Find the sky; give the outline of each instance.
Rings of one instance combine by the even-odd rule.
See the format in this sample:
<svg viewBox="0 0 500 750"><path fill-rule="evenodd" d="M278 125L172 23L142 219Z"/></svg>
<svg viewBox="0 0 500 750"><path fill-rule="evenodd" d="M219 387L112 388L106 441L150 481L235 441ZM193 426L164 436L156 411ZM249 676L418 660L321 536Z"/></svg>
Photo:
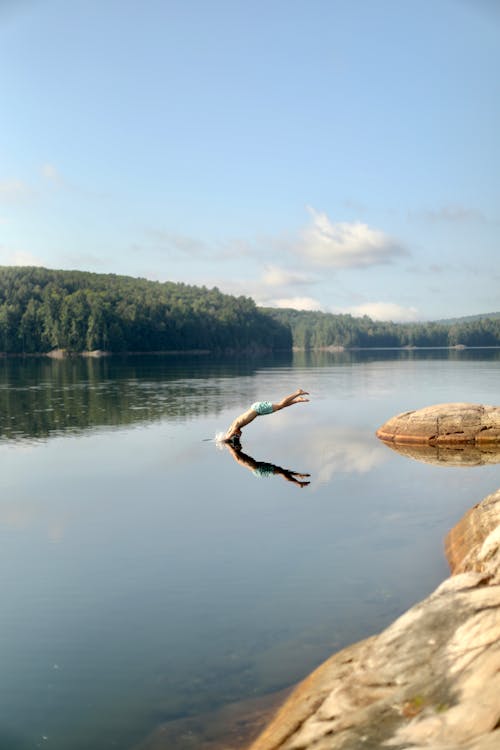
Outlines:
<svg viewBox="0 0 500 750"><path fill-rule="evenodd" d="M38 265L218 287L222 292L250 296L260 305L312 309L398 321L429 320L500 311L500 4L494 0L68 0L0 0L0 265Z"/></svg>

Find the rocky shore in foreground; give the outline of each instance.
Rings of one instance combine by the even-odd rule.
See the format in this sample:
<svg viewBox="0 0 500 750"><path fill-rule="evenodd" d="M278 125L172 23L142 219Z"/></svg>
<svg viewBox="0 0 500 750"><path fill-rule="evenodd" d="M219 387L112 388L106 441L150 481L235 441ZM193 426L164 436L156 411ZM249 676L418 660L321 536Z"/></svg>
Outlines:
<svg viewBox="0 0 500 750"><path fill-rule="evenodd" d="M380 750L384 748L403 750L497 750L500 746L500 488L472 508L448 534L445 545L452 574L430 596L410 609L380 634L353 645L333 655L296 688L249 750ZM447 404L401 415L387 422L376 434L394 444L451 444L476 445L484 439L490 444L500 440L499 408L465 404Z"/></svg>
<svg viewBox="0 0 500 750"><path fill-rule="evenodd" d="M426 599L412 608L380 634L347 648L333 656L297 687L267 728L251 746L251 750L360 750L386 748L413 750L492 750L500 747L500 488L469 511L448 536L446 542L447 553L452 565L452 575Z"/></svg>
<svg viewBox="0 0 500 750"><path fill-rule="evenodd" d="M198 717L198 723L188 719L160 726L136 750L165 750L173 748L204 750L366 750L496 750L500 747L500 489L468 511L446 537L446 553L453 573L429 597L412 608L381 633L336 653L291 692L231 705L212 715ZM249 742L267 721L267 727L249 747Z"/></svg>

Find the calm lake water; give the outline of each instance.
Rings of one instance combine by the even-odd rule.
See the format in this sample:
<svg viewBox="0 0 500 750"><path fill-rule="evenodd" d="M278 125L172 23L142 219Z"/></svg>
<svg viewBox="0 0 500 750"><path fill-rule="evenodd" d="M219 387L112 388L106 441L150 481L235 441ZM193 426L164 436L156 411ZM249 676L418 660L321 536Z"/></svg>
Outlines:
<svg viewBox="0 0 500 750"><path fill-rule="evenodd" d="M337 649L378 631L435 587L448 573L442 550L443 536L470 506L500 486L500 465L459 468L421 463L395 453L374 438L375 429L396 413L450 400L499 404L500 352L496 350L432 351L378 351L230 361L205 358L114 358L86 361L0 360L0 593L0 749L13 750L42 747L58 750L134 749L162 723L215 710L230 702L269 693L294 683ZM212 437L255 400L280 398L301 386L311 392L311 401L256 420L244 430L242 442L246 456L310 475L310 484L302 488L279 476L260 476L216 446Z"/></svg>

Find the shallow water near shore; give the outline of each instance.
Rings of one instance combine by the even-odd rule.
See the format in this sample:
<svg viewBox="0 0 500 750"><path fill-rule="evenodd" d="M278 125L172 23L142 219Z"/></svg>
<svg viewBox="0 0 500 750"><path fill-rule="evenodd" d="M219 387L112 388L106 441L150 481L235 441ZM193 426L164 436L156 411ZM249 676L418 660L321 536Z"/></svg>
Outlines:
<svg viewBox="0 0 500 750"><path fill-rule="evenodd" d="M203 719L234 702L256 699L292 685L337 649L376 632L433 589L448 574L442 543L444 535L469 507L500 486L500 464L465 468L419 462L393 452L374 437L375 430L393 414L435 403L457 401L498 404L500 350L387 351L285 355L261 360L151 357L61 361L0 360L0 584L2 596L0 639L0 750L44 747L65 750L154 747L184 750L204 733ZM237 462L229 449L216 445L214 437L255 400L277 400L301 386L310 392L311 401L256 420L243 431L242 444L247 463ZM302 488L278 471L256 471L253 463L311 475ZM176 747L162 744L160 729L183 721Z"/></svg>

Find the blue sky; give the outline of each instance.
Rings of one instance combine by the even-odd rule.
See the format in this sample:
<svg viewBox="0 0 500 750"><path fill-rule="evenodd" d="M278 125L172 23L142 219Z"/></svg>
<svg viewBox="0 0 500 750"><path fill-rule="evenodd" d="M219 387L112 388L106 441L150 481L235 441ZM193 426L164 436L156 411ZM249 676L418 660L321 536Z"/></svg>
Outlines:
<svg viewBox="0 0 500 750"><path fill-rule="evenodd" d="M257 303L369 315L377 319L424 320L500 310L499 230L500 226L500 6L492 0L75 0L1 0L0 11L0 263L108 272L219 287L223 292L251 295Z"/></svg>

